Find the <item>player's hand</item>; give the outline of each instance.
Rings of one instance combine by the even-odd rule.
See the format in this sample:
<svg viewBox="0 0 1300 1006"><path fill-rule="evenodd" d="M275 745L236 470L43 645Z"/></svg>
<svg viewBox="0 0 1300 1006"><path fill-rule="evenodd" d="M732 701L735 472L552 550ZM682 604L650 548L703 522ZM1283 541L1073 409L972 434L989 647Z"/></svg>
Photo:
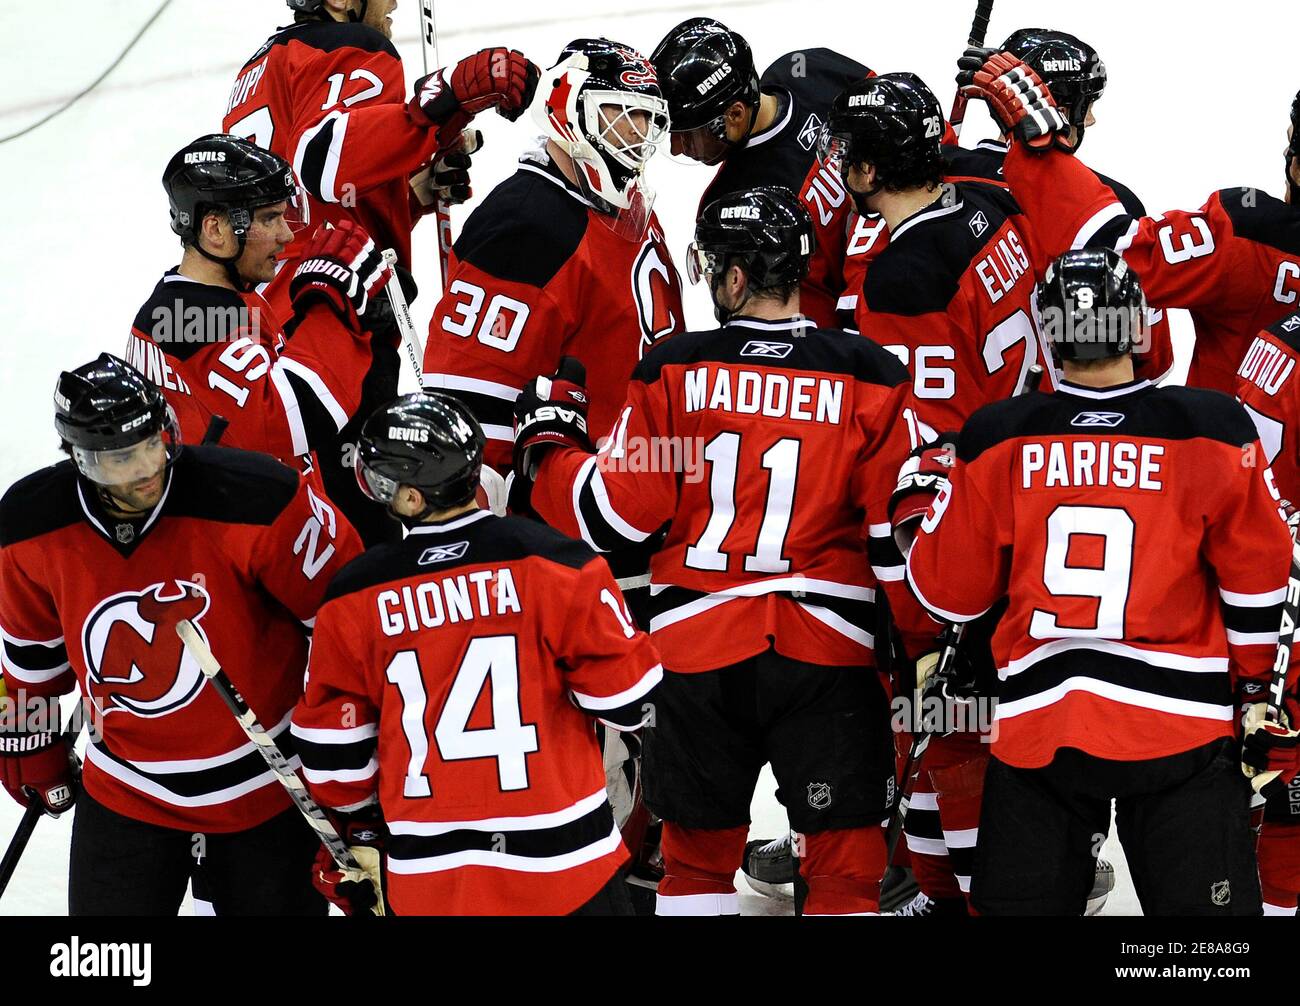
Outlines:
<svg viewBox="0 0 1300 1006"><path fill-rule="evenodd" d="M412 177L410 183L413 194L422 210L427 211L441 200L450 205L457 205L468 201L472 195L470 172L472 155L483 146L482 132L476 129L467 129L461 132L454 143L441 149L434 161Z"/></svg>
<svg viewBox="0 0 1300 1006"><path fill-rule="evenodd" d="M899 470L897 485L889 500L888 512L895 539L905 556L916 533L916 525L926 514L935 498L949 486L949 477L956 458L953 446L956 440L956 434L944 434L934 443L921 445L913 450Z"/></svg>
<svg viewBox="0 0 1300 1006"><path fill-rule="evenodd" d="M335 225L323 224L311 237L290 283L290 295L296 316L302 317L313 304L324 303L338 315L343 324L359 332L365 329L361 317L366 311L372 297L380 292L392 278L393 272L373 240L362 227L344 218Z"/></svg>
<svg viewBox="0 0 1300 1006"><path fill-rule="evenodd" d="M544 453L554 447L567 446L590 452L594 450L588 431L587 416L590 398L585 385L585 368L576 358L562 357L554 377L536 377L524 386L514 406L515 430L513 465L517 481L523 479L531 482Z"/></svg>
<svg viewBox="0 0 1300 1006"><path fill-rule="evenodd" d="M507 120L515 121L532 101L540 75L540 69L517 50L496 47L484 49L461 61L449 71L441 69L418 80L414 88L414 95L407 107L412 120L427 127L443 125L459 112L471 116L493 106Z"/></svg>
<svg viewBox="0 0 1300 1006"><path fill-rule="evenodd" d="M1275 720L1266 701L1258 701L1245 706L1242 716L1243 735L1241 760L1243 770L1255 792L1262 793L1268 788L1287 784L1300 773L1300 733L1290 727L1285 713Z"/></svg>
<svg viewBox="0 0 1300 1006"><path fill-rule="evenodd" d="M1009 53L996 53L988 57L978 69L971 71L970 64L982 54L983 50L969 49L959 62L959 82L969 74L969 83L961 87L962 94L985 101L991 113L1007 134L1017 136L1030 150L1041 151L1052 146L1057 136L1068 133L1068 124L1047 87L1032 68Z"/></svg>
<svg viewBox="0 0 1300 1006"><path fill-rule="evenodd" d="M382 884L380 864L382 852L386 846L388 831L376 804L353 814L332 813L331 819L340 835L353 853L360 869L356 871L346 871L339 867L323 844L319 849L312 870L312 884L319 892L346 915L383 915Z"/></svg>
<svg viewBox="0 0 1300 1006"><path fill-rule="evenodd" d="M26 808L34 797L39 801L45 813L57 817L72 807L75 801L79 766L70 742L58 731L59 723L38 723L31 710L19 706L23 694L20 690L15 696L0 696L0 783L13 799Z"/></svg>

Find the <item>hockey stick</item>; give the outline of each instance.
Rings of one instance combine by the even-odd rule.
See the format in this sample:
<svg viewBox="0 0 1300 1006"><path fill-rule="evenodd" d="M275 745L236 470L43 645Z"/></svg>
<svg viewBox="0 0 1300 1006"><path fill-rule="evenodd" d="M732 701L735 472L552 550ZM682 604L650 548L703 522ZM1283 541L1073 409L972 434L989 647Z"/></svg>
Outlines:
<svg viewBox="0 0 1300 1006"><path fill-rule="evenodd" d="M983 47L993 7L993 0L979 0L968 39L968 47ZM955 134L959 139L969 99L959 91L954 98L949 120ZM432 0L423 0L428 4Z"/></svg>
<svg viewBox="0 0 1300 1006"><path fill-rule="evenodd" d="M913 716L913 725L921 728L914 737L898 781L896 802L892 808L886 832L887 862L891 862L903 827L909 804L907 792L913 770L928 746L932 733L924 729L924 723ZM927 698L940 694L952 675L955 662L965 630L965 623L946 622L940 636L943 642L938 663L921 701L922 709ZM1043 365L1032 364L1026 372L1025 379L1013 397L1018 397L1038 390L1045 373ZM1293 575L1296 571L1297 553L1293 552ZM1297 597L1300 598L1300 581L1297 581Z"/></svg>
<svg viewBox="0 0 1300 1006"><path fill-rule="evenodd" d="M358 862L351 849L343 840L323 810L310 795L298 774L221 667L191 621L185 618L177 624L176 631L186 649L199 665L201 671L233 714L241 727L286 790L299 811L314 829L340 869L352 879L369 881L370 877ZM382 896L379 891L373 914L384 915Z"/></svg>
<svg viewBox="0 0 1300 1006"><path fill-rule="evenodd" d="M1289 520L1292 545L1290 566L1285 597L1283 602L1278 641L1269 691L1267 716L1273 723L1286 723L1286 718L1283 705L1289 676L1289 668L1300 612L1300 513L1296 513ZM1250 776L1251 787L1256 794L1261 794L1263 789L1278 778L1281 772L1273 771Z"/></svg>
<svg viewBox="0 0 1300 1006"><path fill-rule="evenodd" d="M437 243L442 289L445 293L448 280L449 261L452 239L449 206L446 200L439 198L435 206L435 218L437 230ZM434 0L421 0L421 14L422 20L421 41L424 75L429 74L429 47L433 50L433 61L435 66L439 65L438 44Z"/></svg>
<svg viewBox="0 0 1300 1006"><path fill-rule="evenodd" d="M411 317L408 304L399 278L396 273L397 256L395 250L387 249L382 252L384 258L394 270L394 275L387 285L386 290L396 322L401 333L402 341L418 387L422 385L422 368L424 349Z"/></svg>

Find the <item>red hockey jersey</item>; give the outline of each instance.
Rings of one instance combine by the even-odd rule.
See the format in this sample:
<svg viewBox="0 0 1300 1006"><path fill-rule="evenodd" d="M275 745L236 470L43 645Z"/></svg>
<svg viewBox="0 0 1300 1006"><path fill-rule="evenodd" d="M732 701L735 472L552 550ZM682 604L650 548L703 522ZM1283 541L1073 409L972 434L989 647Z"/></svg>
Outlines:
<svg viewBox="0 0 1300 1006"><path fill-rule="evenodd" d="M9 693L60 694L79 686L98 727L86 749L83 783L90 796L122 815L165 827L201 832L230 832L254 827L291 806L284 790L176 636L175 625L190 618L272 736L286 744L290 714L302 690L309 627L332 574L360 551L359 539L343 517L290 470L263 455L215 447L185 447L169 470L163 501L141 520L120 520L105 512L94 489L67 460L15 483L0 502L0 619L4 677Z"/></svg>
<svg viewBox="0 0 1300 1006"><path fill-rule="evenodd" d="M591 397L590 422L592 431L607 430L616 418L631 373L647 347L682 330L684 317L680 279L656 217L652 215L645 235L636 241L620 237L544 156L528 155L516 173L496 187L470 217L454 245L447 287L433 314L425 353L423 386L447 392L463 400L483 426L488 442L484 460L498 470L509 469L513 437L513 404L524 384L535 376L553 374L561 356L575 356L585 364Z"/></svg>
<svg viewBox="0 0 1300 1006"><path fill-rule="evenodd" d="M370 335L349 330L325 304L314 304L303 319L293 319L292 339L264 297L189 280L174 269L164 275L134 319L124 358L156 384L176 409L185 442L198 443L213 415L224 416L231 424L222 439L223 445L270 454L283 462L311 470L303 456L329 446L360 405L363 385L373 361Z"/></svg>
<svg viewBox="0 0 1300 1006"><path fill-rule="evenodd" d="M1300 449L1297 445L1300 434L1300 380L1294 374L1300 355L1300 311L1288 315L1256 336L1247 350L1237 372L1237 396L1254 422L1265 457L1273 473L1279 494L1293 504L1300 504Z"/></svg>
<svg viewBox="0 0 1300 1006"><path fill-rule="evenodd" d="M910 408L909 381L898 360L867 339L838 331L813 329L806 320L768 321L738 317L721 329L678 336L653 350L638 366L617 424L598 456L571 449L552 451L541 464L531 503L548 523L605 551L640 543L671 519L667 540L651 561L650 629L670 671L700 672L731 665L771 648L794 659L827 665L869 666L874 663L877 588L884 585L896 619L913 645L932 647L936 628L902 586L902 562L885 511L902 461L919 439L920 422Z"/></svg>
<svg viewBox="0 0 1300 1006"><path fill-rule="evenodd" d="M1200 210L1134 217L1096 175L1074 158L1058 150L1035 156L1016 143L1006 158L1005 172L1034 228L1043 253L1053 257L1071 247L1082 247L1093 234L1122 222L1114 246L1139 276L1151 307L1189 309L1197 336L1187 384L1235 393L1237 368L1254 335L1296 308L1300 290L1300 210L1255 188L1227 188L1212 194Z"/></svg>
<svg viewBox="0 0 1300 1006"><path fill-rule="evenodd" d="M354 808L378 799L391 836L386 854L389 899L396 914L565 914L583 905L628 859L605 792L605 778L593 718L624 730L642 726L663 668L647 636L634 626L606 563L587 548L531 521L478 512L414 528L404 542L372 548L334 578L317 620L306 691L292 725L311 792L327 807Z"/></svg>
<svg viewBox="0 0 1300 1006"><path fill-rule="evenodd" d="M937 430L956 430L981 405L1017 394L1032 364L1048 361L1049 384L1055 377L1032 316L1035 250L1018 205L1007 190L980 182L945 183L940 199L895 227L888 245L876 255L866 273L856 310L857 330L898 355L912 373L915 396L927 422Z"/></svg>
<svg viewBox="0 0 1300 1006"><path fill-rule="evenodd" d="M908 580L927 609L957 623L976 618L1006 594L1010 602L992 640L1000 680L992 753L1007 764L1028 768L1045 766L1066 746L1106 759L1142 760L1175 754L1234 734L1234 685L1250 680L1268 686L1289 566L1290 537L1253 427L1240 405L1221 393L1138 382L1102 390L1064 383L1055 395L1033 394L990 405L975 414L961 432L951 486L935 500L907 560Z"/></svg>

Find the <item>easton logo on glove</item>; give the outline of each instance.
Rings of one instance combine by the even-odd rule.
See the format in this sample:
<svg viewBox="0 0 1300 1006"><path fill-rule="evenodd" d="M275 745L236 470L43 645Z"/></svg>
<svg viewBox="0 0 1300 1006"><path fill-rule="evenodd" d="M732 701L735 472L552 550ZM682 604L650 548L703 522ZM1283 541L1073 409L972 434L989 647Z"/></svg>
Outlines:
<svg viewBox="0 0 1300 1006"><path fill-rule="evenodd" d="M520 417L517 425L522 429L536 423L557 421L575 426L583 433L587 433L587 426L586 419L581 411L574 409L567 409L561 406L553 404L541 405L533 411ZM552 431L538 431L537 436L544 436Z"/></svg>

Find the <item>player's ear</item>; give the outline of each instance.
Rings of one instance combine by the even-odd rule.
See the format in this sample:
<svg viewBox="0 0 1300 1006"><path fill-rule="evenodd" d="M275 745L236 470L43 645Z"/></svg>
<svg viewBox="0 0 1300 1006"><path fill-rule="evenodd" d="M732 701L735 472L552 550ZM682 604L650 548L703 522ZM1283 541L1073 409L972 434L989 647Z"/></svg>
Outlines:
<svg viewBox="0 0 1300 1006"><path fill-rule="evenodd" d="M222 211L209 211L203 215L199 230L199 236L204 248L216 254L224 254L225 246L231 231L228 219Z"/></svg>
<svg viewBox="0 0 1300 1006"><path fill-rule="evenodd" d="M750 108L743 102L738 100L732 103L725 112L725 121L728 138L735 142L743 138L749 125L750 117Z"/></svg>

